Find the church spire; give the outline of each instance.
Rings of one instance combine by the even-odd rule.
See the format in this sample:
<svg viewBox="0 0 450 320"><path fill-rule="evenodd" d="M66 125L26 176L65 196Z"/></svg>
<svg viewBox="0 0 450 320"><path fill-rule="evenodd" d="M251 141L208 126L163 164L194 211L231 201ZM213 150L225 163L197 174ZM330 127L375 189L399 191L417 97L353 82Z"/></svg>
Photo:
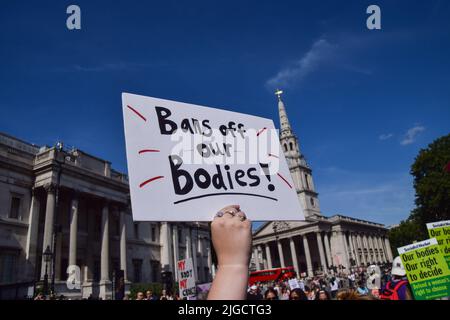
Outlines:
<svg viewBox="0 0 450 320"><path fill-rule="evenodd" d="M277 89L275 93L276 96L277 94L278 100L278 106L280 121L280 133L284 136L293 134L291 128L284 104L281 98L283 91L279 89Z"/></svg>
<svg viewBox="0 0 450 320"><path fill-rule="evenodd" d="M317 215L321 214L319 205L318 194L315 190L311 169L306 162L305 158L300 151L297 138L293 132L287 116L285 106L281 98L282 90L278 90L274 93L278 98L278 106L280 121L280 144L285 156L300 201L305 211L305 216Z"/></svg>

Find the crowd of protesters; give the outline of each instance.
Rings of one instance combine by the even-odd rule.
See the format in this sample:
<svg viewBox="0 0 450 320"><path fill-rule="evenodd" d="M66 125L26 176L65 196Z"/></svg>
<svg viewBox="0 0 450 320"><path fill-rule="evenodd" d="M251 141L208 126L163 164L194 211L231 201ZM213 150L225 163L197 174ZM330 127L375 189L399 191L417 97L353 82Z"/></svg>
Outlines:
<svg viewBox="0 0 450 320"><path fill-rule="evenodd" d="M413 298L406 276L406 272L398 256L394 261L392 265L388 264L379 265L380 274L374 274L372 269L363 267L357 268L353 268L348 271L341 271L335 272L334 270L311 277L300 277L296 278L296 288L290 288L289 279L277 281L260 283L256 283L248 287L247 294L247 300L361 300L412 300ZM374 280L379 276L379 281Z"/></svg>

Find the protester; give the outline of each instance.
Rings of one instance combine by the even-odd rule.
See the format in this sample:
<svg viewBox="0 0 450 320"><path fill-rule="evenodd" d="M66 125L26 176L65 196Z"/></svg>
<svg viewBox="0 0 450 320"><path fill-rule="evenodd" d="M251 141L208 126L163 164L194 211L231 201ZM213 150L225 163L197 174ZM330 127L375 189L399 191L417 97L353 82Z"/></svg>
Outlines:
<svg viewBox="0 0 450 320"><path fill-rule="evenodd" d="M136 300L144 300L144 293L140 291L138 292L137 292L136 296Z"/></svg>
<svg viewBox="0 0 450 320"><path fill-rule="evenodd" d="M151 300L149 301L159 300L157 299L159 298L154 295L152 290L147 290L145 300Z"/></svg>
<svg viewBox="0 0 450 320"><path fill-rule="evenodd" d="M327 291L325 290L319 290L316 297L316 300L330 300L330 297Z"/></svg>
<svg viewBox="0 0 450 320"><path fill-rule="evenodd" d="M364 280L360 280L358 284L357 293L360 295L368 295L369 291L365 284L365 282Z"/></svg>
<svg viewBox="0 0 450 320"><path fill-rule="evenodd" d="M281 289L280 300L289 300L290 294L289 290L285 287L282 287Z"/></svg>
<svg viewBox="0 0 450 320"><path fill-rule="evenodd" d="M250 289L247 294L247 300L262 300L263 297L259 291L259 290L258 286L254 285L250 287Z"/></svg>
<svg viewBox="0 0 450 320"><path fill-rule="evenodd" d="M378 300L377 298L370 295L362 295L358 294L358 292L352 289L344 289L339 292L336 297L338 301L339 300Z"/></svg>
<svg viewBox="0 0 450 320"><path fill-rule="evenodd" d="M333 277L331 280L331 288L330 286L331 296L334 300L335 298L339 288L339 283L337 279L338 278Z"/></svg>
<svg viewBox="0 0 450 320"><path fill-rule="evenodd" d="M264 300L279 300L278 298L278 294L273 288L269 288L265 291L264 296Z"/></svg>
<svg viewBox="0 0 450 320"><path fill-rule="evenodd" d="M406 271L399 256L397 256L394 260L392 265L391 278L387 283L385 287L380 296L381 299L386 300L414 300L410 288L409 283L406 277Z"/></svg>
<svg viewBox="0 0 450 320"><path fill-rule="evenodd" d="M304 291L298 288L291 290L289 297L289 300L300 300L307 301L308 299Z"/></svg>

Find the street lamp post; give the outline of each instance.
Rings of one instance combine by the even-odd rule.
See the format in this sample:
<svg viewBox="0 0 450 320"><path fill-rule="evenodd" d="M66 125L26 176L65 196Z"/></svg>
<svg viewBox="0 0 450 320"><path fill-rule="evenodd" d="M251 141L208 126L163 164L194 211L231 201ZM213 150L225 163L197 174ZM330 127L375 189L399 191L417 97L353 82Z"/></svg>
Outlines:
<svg viewBox="0 0 450 320"><path fill-rule="evenodd" d="M59 200L60 186L62 170L62 166L65 162L65 156L61 162L59 159L59 157L63 150L63 142L57 142L55 149L56 153L55 160L58 165L57 181L56 185L55 200L55 210L58 214L59 206ZM54 221L53 234L53 245L52 266L51 292L54 296L55 292L55 285L56 263L56 233L59 232L59 228L56 217Z"/></svg>
<svg viewBox="0 0 450 320"><path fill-rule="evenodd" d="M53 254L49 246L48 245L43 254L44 255L45 269L44 279L43 290L44 295L47 296L48 294L48 271L48 264L52 259Z"/></svg>

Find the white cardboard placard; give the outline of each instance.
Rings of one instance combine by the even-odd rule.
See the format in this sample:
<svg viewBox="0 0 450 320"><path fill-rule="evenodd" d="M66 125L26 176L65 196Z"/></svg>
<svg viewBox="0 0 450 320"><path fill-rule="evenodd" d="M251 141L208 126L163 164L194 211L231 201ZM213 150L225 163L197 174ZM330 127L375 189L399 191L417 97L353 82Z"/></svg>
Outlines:
<svg viewBox="0 0 450 320"><path fill-rule="evenodd" d="M272 120L240 113L168 100L123 93L122 98L124 123L131 201L134 219L138 221L209 221L213 219L216 212L227 205L238 204L250 220L255 221L288 220L304 220L304 215L283 153L280 147L278 135Z"/></svg>

